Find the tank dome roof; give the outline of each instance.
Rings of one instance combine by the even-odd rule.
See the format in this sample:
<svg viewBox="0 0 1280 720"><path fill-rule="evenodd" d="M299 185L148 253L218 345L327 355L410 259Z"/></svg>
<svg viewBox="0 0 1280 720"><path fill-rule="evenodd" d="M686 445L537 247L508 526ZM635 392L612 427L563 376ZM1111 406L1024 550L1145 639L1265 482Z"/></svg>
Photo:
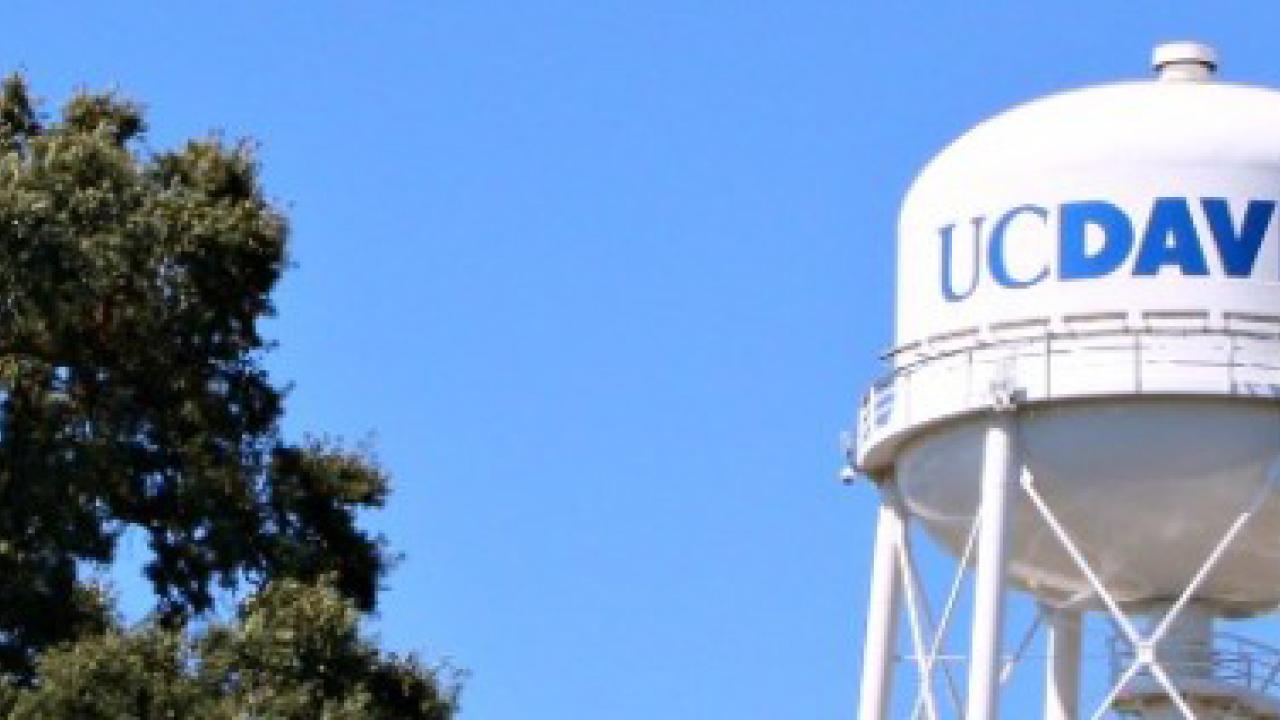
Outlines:
<svg viewBox="0 0 1280 720"><path fill-rule="evenodd" d="M943 150L924 168L904 199L899 228L897 345L968 329L1038 318L1057 326L1064 316L1178 310L1280 314L1280 220L1271 217L1280 196L1280 92L1268 88L1218 82L1210 75L1217 59L1204 46L1183 44L1155 52L1160 75L1152 80L1114 83L1050 95L1015 107L977 125ZM1245 273L1222 253L1236 252L1241 242L1250 253ZM1257 222L1245 227L1250 211Z"/></svg>

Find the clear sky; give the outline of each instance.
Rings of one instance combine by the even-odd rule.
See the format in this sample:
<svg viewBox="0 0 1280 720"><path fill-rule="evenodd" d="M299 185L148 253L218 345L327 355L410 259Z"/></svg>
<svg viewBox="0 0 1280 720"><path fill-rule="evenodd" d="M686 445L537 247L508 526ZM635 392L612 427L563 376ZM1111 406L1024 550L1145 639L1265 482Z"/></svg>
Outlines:
<svg viewBox="0 0 1280 720"><path fill-rule="evenodd" d="M404 554L376 626L386 645L452 659L472 672L464 694L465 720L851 718L856 694L874 495L867 486L840 487L837 435L853 421L856 396L880 372L876 354L889 343L896 203L919 166L950 139L990 113L1052 90L1145 74L1151 45L1165 39L1200 38L1218 45L1227 78L1280 85L1280 5L1271 3L1069 2L904 3L709 0L489 2L439 0L397 3L218 3L170 9L159 3L6 3L0 67L23 69L52 107L76 87L117 87L151 107L151 145L161 147L214 128L259 139L269 189L293 217L295 269L280 289L275 377L295 383L287 427L360 437L372 432L398 487L388 511L370 519ZM136 582L122 587L136 605Z"/></svg>

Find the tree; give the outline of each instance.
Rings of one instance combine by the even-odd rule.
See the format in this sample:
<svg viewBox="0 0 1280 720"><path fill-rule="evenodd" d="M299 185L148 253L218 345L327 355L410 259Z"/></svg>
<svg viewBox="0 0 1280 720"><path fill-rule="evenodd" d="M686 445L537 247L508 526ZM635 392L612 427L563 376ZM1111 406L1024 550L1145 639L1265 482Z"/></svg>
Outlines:
<svg viewBox="0 0 1280 720"><path fill-rule="evenodd" d="M356 639L354 613L373 611L389 560L384 541L357 526L356 513L385 503L389 478L368 456L325 442L288 443L280 434L284 395L262 366L270 345L259 333L258 321L274 313L270 295L286 265L287 221L265 196L250 144L208 137L169 151L145 152L140 141L146 127L141 107L112 93L75 95L52 122L38 116L24 79L13 75L0 85L0 673L20 697L18 717L62 717L43 708L61 672L95 661L141 687L146 675L175 681L157 700L177 709L201 700L207 677L186 673L192 657L209 673L231 649L252 646L250 622L287 599L317 603L335 613L324 630L344 633L345 658L362 669L357 694L387 692L397 682L432 682L430 672L379 655ZM135 632L120 630L102 593L84 580L85 569L112 564L120 535L131 529L145 533L153 556L144 569L158 598L153 624ZM246 609L242 628L210 630L196 645L182 633L188 621L213 611L218 593L260 589L276 583ZM133 663L109 663L120 652Z"/></svg>
<svg viewBox="0 0 1280 720"><path fill-rule="evenodd" d="M127 633L116 628L44 654L39 663L39 686L11 691L4 703L10 720L163 718L217 720L268 718L276 720L447 720L452 716L454 700L446 682L410 658L384 657L358 633L358 612L330 589L291 581L276 582L244 606L238 624L214 627L196 639L154 623Z"/></svg>

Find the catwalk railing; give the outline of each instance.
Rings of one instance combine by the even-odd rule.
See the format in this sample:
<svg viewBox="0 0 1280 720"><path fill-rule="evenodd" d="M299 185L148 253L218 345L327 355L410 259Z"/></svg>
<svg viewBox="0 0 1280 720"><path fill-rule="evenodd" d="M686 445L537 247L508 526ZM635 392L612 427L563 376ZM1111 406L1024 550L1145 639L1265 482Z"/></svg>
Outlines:
<svg viewBox="0 0 1280 720"><path fill-rule="evenodd" d="M1164 645L1158 653L1165 656L1162 662L1166 670L1176 680L1190 678L1200 681L1209 681L1235 689L1245 690L1256 696L1272 696L1280 687L1280 649L1237 635L1219 632L1214 634L1210 647ZM1123 637L1112 637L1109 643L1109 664L1111 677L1115 680L1133 664L1136 654L1134 649ZM1141 671L1133 677L1132 685L1153 685L1149 671Z"/></svg>
<svg viewBox="0 0 1280 720"><path fill-rule="evenodd" d="M990 406L994 391L1003 390L1020 402L1122 395L1219 395L1280 398L1280 334L1219 330L1125 329L1089 332L1045 333L1034 336L974 342L964 347L932 353L917 350L890 373L874 383L861 404L857 441L858 464L864 467L867 453L882 441L912 428Z"/></svg>

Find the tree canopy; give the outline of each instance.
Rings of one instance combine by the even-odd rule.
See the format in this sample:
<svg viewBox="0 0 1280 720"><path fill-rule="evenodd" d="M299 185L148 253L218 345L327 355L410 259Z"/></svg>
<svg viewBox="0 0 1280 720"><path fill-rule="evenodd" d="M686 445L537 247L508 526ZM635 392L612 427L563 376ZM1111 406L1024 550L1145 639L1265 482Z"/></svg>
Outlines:
<svg viewBox="0 0 1280 720"><path fill-rule="evenodd" d="M290 442L281 436L284 390L269 378L263 363L270 346L258 324L274 312L271 294L287 264L288 223L262 187L252 145L209 136L172 150L148 151L140 141L147 126L141 106L113 93L78 93L53 120L41 116L24 79L14 75L0 85L0 675L9 681L16 717L393 717L368 709L377 698L414 697L430 685L442 709L449 707L448 691L412 661L382 658L357 632L358 614L373 611L390 559L384 541L358 526L357 513L384 504L389 478L366 454L320 441ZM144 568L157 599L154 619L139 630L121 629L104 594L86 577L111 564L125 532L144 533L152 556ZM93 715L56 697L57 690L86 677L148 690L148 700L124 693ZM235 716L208 704L210 691L264 709L263 689L279 682L278 707L314 707L317 686L338 704L321 716L271 708ZM183 634L188 622L213 610L219 593L255 592L237 625L216 626L198 637ZM404 713L396 718L436 718L444 715ZM284 641L271 627L294 633Z"/></svg>
<svg viewBox="0 0 1280 720"><path fill-rule="evenodd" d="M45 653L38 663L40 683L32 688L10 689L4 700L11 720L48 720L55 717L79 720L124 720L132 718L226 720L261 718L282 720L447 720L452 715L453 697L440 689L449 682L411 658L384 656L358 633L358 612L329 589L283 580L273 584L246 604L237 623L215 626L196 638L153 623L127 633L115 627Z"/></svg>

